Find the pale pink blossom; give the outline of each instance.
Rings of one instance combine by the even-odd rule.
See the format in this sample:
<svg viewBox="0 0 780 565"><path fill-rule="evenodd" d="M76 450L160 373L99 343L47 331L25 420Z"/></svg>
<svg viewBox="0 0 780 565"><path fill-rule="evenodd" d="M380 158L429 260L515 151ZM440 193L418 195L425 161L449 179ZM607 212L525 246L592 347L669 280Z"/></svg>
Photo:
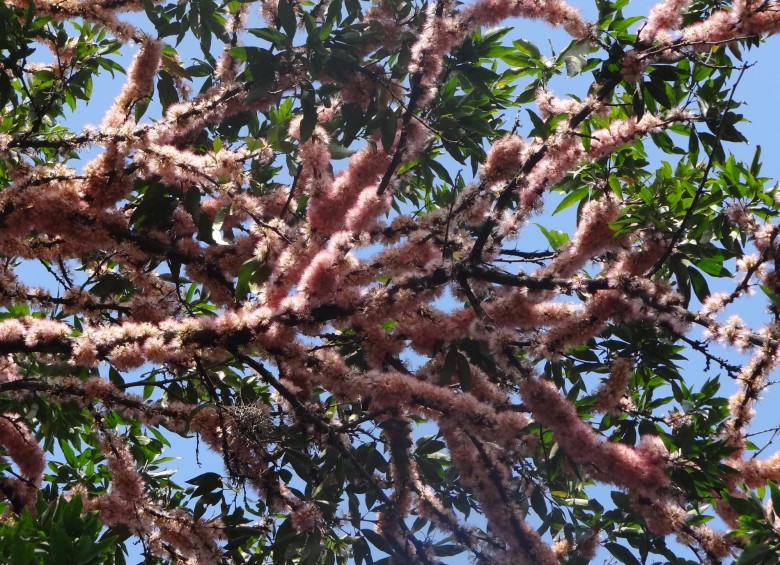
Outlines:
<svg viewBox="0 0 780 565"><path fill-rule="evenodd" d="M727 305L731 298L725 293L712 293L705 298L700 313L704 316L710 317L719 312Z"/></svg>
<svg viewBox="0 0 780 565"><path fill-rule="evenodd" d="M313 530L318 527L322 519L322 516L318 508L312 502L307 502L300 505L298 508L294 509L290 515L291 522L294 528L299 531L304 532Z"/></svg>
<svg viewBox="0 0 780 565"><path fill-rule="evenodd" d="M577 39L587 38L591 31L591 27L582 17L578 9L560 0L545 0L541 1L523 0L512 2L505 0L479 0L464 11L462 19L472 26L494 25L507 18L516 17L542 20L553 26L561 26L572 36Z"/></svg>
<svg viewBox="0 0 780 565"><path fill-rule="evenodd" d="M755 268L757 266L759 259L756 254L747 254L743 255L737 259L736 264L737 270L745 272Z"/></svg>
<svg viewBox="0 0 780 565"><path fill-rule="evenodd" d="M632 496L632 507L642 515L649 530L657 535L664 536L671 534L679 530L685 522L686 516L685 510L678 504L669 497L663 497L653 498Z"/></svg>
<svg viewBox="0 0 780 565"><path fill-rule="evenodd" d="M724 344L735 345L741 350L745 350L751 347L751 332L742 319L737 315L731 315L724 324L712 324L705 332L705 336Z"/></svg>
<svg viewBox="0 0 780 565"><path fill-rule="evenodd" d="M621 411L621 401L628 391L628 386L632 375L633 363L631 359L627 357L618 357L611 363L609 377L600 385L595 394L596 398L594 406L596 411L616 414Z"/></svg>
<svg viewBox="0 0 780 565"><path fill-rule="evenodd" d="M749 213L744 204L737 202L733 202L726 207L725 212L726 217L732 222L743 229L748 229L754 226L755 220L752 214Z"/></svg>
<svg viewBox="0 0 780 565"><path fill-rule="evenodd" d="M636 50L629 50L623 57L622 61L621 74L624 79L629 82L639 82L643 75L648 64L641 52Z"/></svg>
<svg viewBox="0 0 780 565"><path fill-rule="evenodd" d="M513 134L508 134L494 143L480 171L481 175L484 180L493 182L507 179L517 171L522 164L525 157L526 142L520 136Z"/></svg>
<svg viewBox="0 0 780 565"><path fill-rule="evenodd" d="M127 446L126 442L117 437L107 433L101 443L101 448L106 458L108 467L112 475L113 494L130 503L141 502L145 492L145 484L136 468L136 463Z"/></svg>
<svg viewBox="0 0 780 565"><path fill-rule="evenodd" d="M602 104L591 96L582 101L577 100L573 98L557 98L547 87L543 86L538 88L535 94L535 101L543 117L548 118L557 114L565 114L574 115L587 108L592 108L597 111L601 108Z"/></svg>
<svg viewBox="0 0 780 565"><path fill-rule="evenodd" d="M665 472L668 454L658 438L644 438L637 449L622 443L614 443L598 439L593 429L578 416L575 408L550 381L537 378L529 378L522 384L521 393L524 402L536 420L553 430L556 440L569 457L576 462L592 464L599 479L608 481L648 497L655 497L669 482Z"/></svg>
<svg viewBox="0 0 780 565"><path fill-rule="evenodd" d="M647 22L642 27L639 36L640 41L651 42L661 33L670 30L675 30L679 29L682 23L682 13L688 6L691 0L663 0L652 8L649 14Z"/></svg>
<svg viewBox="0 0 780 565"><path fill-rule="evenodd" d="M616 149L636 138L649 133L660 131L664 125L664 120L647 112L639 121L634 117L623 120L617 120L611 123L608 129L604 129L593 132L589 154L590 158L597 159L611 153Z"/></svg>
<svg viewBox="0 0 780 565"><path fill-rule="evenodd" d="M768 480L777 484L780 483L780 453L776 453L765 459L750 458L746 460L734 459L729 459L729 465L736 469L740 474L740 480L744 482L749 488L758 488L766 485Z"/></svg>
<svg viewBox="0 0 780 565"><path fill-rule="evenodd" d="M101 130L105 131L110 129L121 128L126 122L134 123L132 109L134 105L141 102L143 98L149 96L153 87L153 80L158 68L162 51L162 43L149 37L145 37L140 49L134 58L128 70L126 82L121 92L105 116L101 125Z"/></svg>
<svg viewBox="0 0 780 565"><path fill-rule="evenodd" d="M0 445L17 466L22 476L36 487L41 484L45 462L44 454L37 441L30 431L24 420L16 414L10 413L0 414Z"/></svg>
<svg viewBox="0 0 780 565"><path fill-rule="evenodd" d="M611 196L588 202L583 206L576 232L571 240L559 249L554 259L544 268L539 271L539 275L552 275L562 277L570 277L588 261L607 250L620 250L626 243L626 238L616 239L615 234L609 224L618 218L621 208L621 203L615 198Z"/></svg>

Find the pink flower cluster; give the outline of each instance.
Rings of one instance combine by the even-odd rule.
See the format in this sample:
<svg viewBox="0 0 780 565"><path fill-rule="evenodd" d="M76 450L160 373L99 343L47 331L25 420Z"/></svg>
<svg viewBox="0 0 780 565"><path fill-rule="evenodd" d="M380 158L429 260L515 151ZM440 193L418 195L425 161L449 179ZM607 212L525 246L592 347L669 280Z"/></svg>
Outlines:
<svg viewBox="0 0 780 565"><path fill-rule="evenodd" d="M538 88L535 94L535 101L543 117L546 119L554 115L563 114L574 115L587 108L592 108L595 110L602 110L602 104L593 97L591 95L582 102L573 98L563 99L556 96L545 86Z"/></svg>
<svg viewBox="0 0 780 565"><path fill-rule="evenodd" d="M458 467L461 479L465 485L473 489L493 529L504 539L508 541L511 550L507 552L497 552L492 556L496 563L509 563L509 555L515 558L513 562L523 565L557 565L559 562L551 548L542 541L538 533L523 518L516 500L509 501L500 495L510 489L508 484L509 472L499 459L491 457L490 449L487 443L481 443L483 454L479 451L471 438L461 430L451 425L442 425L441 428L452 458ZM486 455L490 460L484 461Z"/></svg>
<svg viewBox="0 0 780 565"><path fill-rule="evenodd" d="M647 112L639 121L634 117L623 120L618 120L611 123L608 129L604 129L593 132L589 153L589 157L595 160L611 153L620 147L641 136L662 130L664 124L664 120Z"/></svg>
<svg viewBox="0 0 780 565"><path fill-rule="evenodd" d="M118 3L108 2L102 2L98 0L37 0L35 4L36 14L49 16L56 21L64 21L80 19L107 28L122 42L127 42L143 35L141 31L133 25L122 21L117 16L117 12L140 11L144 10L142 0L124 0ZM28 7L28 3L23 0L12 0L7 3L23 10Z"/></svg>
<svg viewBox="0 0 780 565"><path fill-rule="evenodd" d="M411 52L409 94L380 65L366 64L317 115L318 121L307 141L301 140L301 115L291 121L288 133L297 151L298 176L293 186L251 186L251 165L268 166L279 156L259 139L255 150L229 146L207 151L192 146L205 130L242 111L268 108L310 76L296 61L277 76L267 96L247 106L245 85L235 82L240 62L225 52L218 61L217 85L171 106L156 123L135 124L134 109L151 91L160 65L170 65L160 43L121 23L105 2L39 1L39 12L60 20L80 13L86 21L102 21L125 41L133 37L142 43L122 90L97 131L86 131L80 144L101 143L105 150L78 173L68 168L20 166L0 196L4 225L0 233L0 253L10 257L32 257L53 261L86 257L84 268L94 278L121 274L139 291L133 296L100 296L75 287L59 298L19 284L10 268L0 269L2 301L58 305L84 318L77 332L69 323L31 316L0 321L0 342L7 351L67 357L74 367L93 367L106 361L121 371L152 363L191 367L193 357L221 362L239 349L276 365L282 398L273 400L291 415L292 395L319 417L311 392L321 390L397 420L418 415L439 426L458 472L486 512L491 533L507 544L484 549L492 562L552 565L558 558L524 518L519 496L530 487L516 471L533 446L527 414L552 431L561 448L592 477L627 489L652 532L688 535L714 555L724 555L729 545L702 525L686 530L684 501L672 500L666 472L670 457L660 439L645 435L637 446L604 441L551 382L534 377L523 362L555 357L599 334L609 323L648 319L683 335L692 320L709 325L709 337L746 350L766 342L738 376L743 387L731 400L732 420L723 433L738 448L755 403L778 359L773 327L757 338L738 318L721 324L710 318L733 299L729 295L711 295L698 317L686 311L668 283L647 276L671 245L647 232L618 239L610 225L620 217L623 202L609 194L584 203L576 233L531 275L495 268L502 238L512 237L542 206L544 193L584 163L604 158L640 138L691 118L682 111L612 121L584 144L578 116L599 113L605 121L611 107L593 94L578 102L539 88L536 100L542 115L569 114L545 141L509 134L494 142L480 171L480 182L463 188L452 205L419 217L397 215L385 221L394 190L405 181L396 167L413 165L431 142L424 109L434 101L447 54L476 28L512 17L532 18L561 26L576 39L586 40L593 31L576 9L560 0L479 0L462 8L454 2L431 2ZM320 508L267 471L272 457L227 409L146 402L101 378L34 381L53 402L75 401L95 412L114 410L125 418L182 432L186 423L212 450L223 453L229 475L247 479L273 510L287 513L298 532L314 532L327 521ZM126 442L107 432L101 444L112 478L112 491L87 500L107 524L124 524L145 539L154 553L172 547L177 561L217 563L221 525L193 519L184 509L170 511L151 498ZM780 29L774 3L738 3L678 32L686 0L666 0L653 9L636 45L622 60L623 78L638 81L648 66L691 44L698 49L746 34ZM400 522L415 510L469 545L483 543L423 481L412 457L408 429L385 432L391 459L391 504L378 518L377 528L413 553ZM339 170L334 167L329 127L348 103L366 109L375 99L397 113L396 138L383 141L377 133ZM0 419L0 445L30 485L18 485L31 501L42 475L45 457L21 418L8 414ZM169 226L134 227L135 187L139 179L165 183L182 201L196 190L199 210L178 202ZM148 268L162 257L175 260L218 308L214 315L193 315L178 298L183 288ZM725 212L736 225L751 233L761 257L739 259L743 271L775 259L776 226L758 223L740 203ZM614 414L622 407L632 374L632 360L619 356L595 394L595 410ZM399 43L412 28L396 20L391 3L378 2L367 17L385 28L387 45ZM749 484L761 484L778 473L774 457L764 462L734 462ZM463 350L466 337L495 358L496 372L484 370ZM250 297L236 296L235 283L242 268L257 266ZM474 261L474 232L491 226L491 240ZM597 531L586 543L557 549L588 557L599 540ZM197 239L199 220L217 220L213 243ZM361 349L360 369L333 343L343 340ZM7 357L0 382L11 383L20 376L13 357ZM411 350L426 357L419 368L405 370L403 354ZM441 379L454 353L463 381ZM246 25L245 5L228 24L236 33ZM448 293L469 306L444 307L437 301ZM267 0L262 12L275 23L279 4ZM522 406L506 389L521 381ZM298 199L308 200L305 219L294 213ZM14 140L1 136L0 151L13 151ZM143 2L132 0L121 7L142 10ZM755 272L764 284L772 274ZM502 208L502 196L517 200Z"/></svg>
<svg viewBox="0 0 780 565"><path fill-rule="evenodd" d="M472 29L478 26L492 26L508 18L517 17L540 20L554 26L560 26L575 39L586 39L591 32L591 27L582 17L580 11L562 0L518 0L514 1L500 0L478 0L473 4L464 10L462 19L470 24Z"/></svg>
<svg viewBox="0 0 780 565"><path fill-rule="evenodd" d="M639 39L644 42L649 43L657 39L665 40L667 41L671 39L667 32L670 30L678 30L682 23L682 12L690 5L690 0L664 0L652 8L649 14L647 22L643 25L639 34Z"/></svg>
<svg viewBox="0 0 780 565"><path fill-rule="evenodd" d="M480 174L483 180L493 183L507 180L513 176L527 156L526 153L527 143L519 136L515 134L509 134L494 143L490 150L485 161L480 170Z"/></svg>
<svg viewBox="0 0 780 565"><path fill-rule="evenodd" d="M31 512L35 513L37 490L41 483L45 464L45 456L35 437L33 436L24 420L19 415L12 413L0 414L0 447L19 469L20 479L5 479L4 483L9 489L13 490ZM0 455L0 462L5 462L5 458Z"/></svg>
<svg viewBox="0 0 780 565"><path fill-rule="evenodd" d="M565 278L570 277L588 261L608 250L621 250L626 243L626 238L616 239L614 233L609 224L618 218L621 208L621 203L611 195L600 199L590 201L583 206L577 230L570 242L561 247L553 260L545 268L541 269L539 275L550 275Z"/></svg>
<svg viewBox="0 0 780 565"><path fill-rule="evenodd" d="M738 315L731 315L724 324L713 323L705 332L705 337L712 339L724 344L736 346L739 350L743 351L751 348L751 340L752 332Z"/></svg>
<svg viewBox="0 0 780 565"><path fill-rule="evenodd" d="M739 479L745 483L750 488L758 488L766 485L769 480L776 484L780 484L780 451L767 458L762 460L754 457L746 460L743 460L734 458L729 460L729 464L739 472Z"/></svg>
<svg viewBox="0 0 780 565"><path fill-rule="evenodd" d="M191 514L182 509L167 510L145 494L145 483L136 468L136 464L125 442L120 438L110 433L106 433L101 444L112 478L112 492L88 498L84 502L85 510L98 510L104 524L109 525L123 524L146 541L146 548L158 556L169 556L172 549L179 561L192 565L221 563L221 553L215 541L225 538L219 521L194 520Z"/></svg>
<svg viewBox="0 0 780 565"><path fill-rule="evenodd" d="M133 117L133 111L134 105L140 102L151 94L154 85L153 81L158 69L162 52L162 43L149 37L145 37L140 50L134 58L128 70L126 82L122 90L104 117L100 129L105 133L111 133L115 131L121 131L126 124L132 128L135 124Z"/></svg>
<svg viewBox="0 0 780 565"><path fill-rule="evenodd" d="M596 398L594 409L599 412L604 412L612 414L616 414L620 412L621 404L624 398L627 393L632 373L633 365L631 358L627 357L618 357L611 363L609 377L600 385L595 394Z"/></svg>
<svg viewBox="0 0 780 565"><path fill-rule="evenodd" d="M665 472L670 457L659 437L645 435L637 448L623 444L601 441L589 424L579 417L573 405L561 394L552 382L538 378L530 378L523 382L521 390L522 399L537 421L553 430L556 440L569 457L576 462L585 464L599 480L604 480L626 488L631 492L653 499L670 484Z"/></svg>
<svg viewBox="0 0 780 565"><path fill-rule="evenodd" d="M409 69L413 74L418 73L420 78L418 103L421 107L427 105L433 98L436 92L435 83L441 72L444 55L478 27L494 25L508 18L519 17L543 20L554 26L561 26L576 39L585 39L590 33L591 27L582 17L578 10L561 0L478 0L473 4L467 7L459 14L450 16L445 9L440 15L438 4L431 4L428 9L425 27L419 39L412 49L412 61Z"/></svg>

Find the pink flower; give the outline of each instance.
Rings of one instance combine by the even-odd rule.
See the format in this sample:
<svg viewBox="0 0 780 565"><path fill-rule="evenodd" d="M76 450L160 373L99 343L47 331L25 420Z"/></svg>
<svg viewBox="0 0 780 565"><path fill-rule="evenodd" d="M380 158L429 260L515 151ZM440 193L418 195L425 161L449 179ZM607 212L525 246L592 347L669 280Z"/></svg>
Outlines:
<svg viewBox="0 0 780 565"><path fill-rule="evenodd" d="M297 531L304 532L313 530L318 527L322 519L319 509L312 502L305 502L307 503L300 504L298 508L294 509L290 515L291 522L293 526Z"/></svg>
<svg viewBox="0 0 780 565"><path fill-rule="evenodd" d="M627 357L619 357L612 362L608 379L603 382L596 392L596 401L594 407L596 411L614 414L621 412L621 401L626 394L631 377L633 365L632 360Z"/></svg>
<svg viewBox="0 0 780 565"><path fill-rule="evenodd" d="M664 0L652 8L649 14L648 20L641 30L639 35L639 39L644 42L651 42L662 32L669 30L678 30L682 23L682 11L686 9L690 3L690 0Z"/></svg>
<svg viewBox="0 0 780 565"><path fill-rule="evenodd" d="M700 313L704 316L710 317L723 309L729 301L729 295L722 293L711 293L704 301Z"/></svg>
<svg viewBox="0 0 780 565"><path fill-rule="evenodd" d="M136 468L136 463L125 442L116 436L107 433L100 444L112 475L113 493L122 499L132 503L141 501L144 496L145 484Z"/></svg>
<svg viewBox="0 0 780 565"><path fill-rule="evenodd" d="M621 74L624 79L629 82L640 82L648 63L643 57L642 53L636 50L632 50L625 54L622 61Z"/></svg>
<svg viewBox="0 0 780 565"><path fill-rule="evenodd" d="M0 414L0 444L18 467L22 476L36 486L40 485L43 475L45 460L43 451L25 423L18 415L11 413Z"/></svg>
<svg viewBox="0 0 780 565"><path fill-rule="evenodd" d="M540 276L547 276L570 277L590 260L607 250L620 250L626 243L625 238L615 240L614 233L609 224L618 218L621 208L620 202L614 197L608 196L602 199L589 201L583 206L577 231L571 240L560 249L551 263L536 274Z"/></svg>
<svg viewBox="0 0 780 565"><path fill-rule="evenodd" d="M526 142L520 136L513 134L509 134L494 143L482 167L480 172L483 179L493 182L508 179L519 169L525 157Z"/></svg>
<svg viewBox="0 0 780 565"><path fill-rule="evenodd" d="M651 498L655 497L669 482L664 471L667 464L668 454L658 439L643 439L638 448L619 443L600 441L591 427L579 417L574 407L558 390L552 382L543 379L529 378L522 384L521 395L525 404L539 422L553 430L556 439L563 449L574 461L593 464L595 470L594 475L601 480L605 480L624 487L633 493Z"/></svg>
<svg viewBox="0 0 780 565"><path fill-rule="evenodd" d="M126 83L111 108L106 114L101 125L101 131L122 127L127 122L134 123L132 117L131 106L150 94L153 87L153 80L158 68L162 51L162 43L145 35L141 48L134 58L128 70Z"/></svg>

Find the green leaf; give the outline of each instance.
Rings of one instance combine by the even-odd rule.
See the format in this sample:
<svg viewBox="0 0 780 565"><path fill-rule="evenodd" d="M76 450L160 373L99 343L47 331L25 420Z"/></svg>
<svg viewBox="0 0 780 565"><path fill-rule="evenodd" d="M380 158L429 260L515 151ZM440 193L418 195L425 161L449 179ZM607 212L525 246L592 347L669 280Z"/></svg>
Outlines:
<svg viewBox="0 0 780 565"><path fill-rule="evenodd" d="M254 258L243 263L239 270L235 287L235 296L237 300L243 300L251 293L258 293L262 285L270 278L271 270L266 263L262 262Z"/></svg>
<svg viewBox="0 0 780 565"><path fill-rule="evenodd" d="M767 565L770 563L774 563L777 556L777 551L770 546L764 545L759 542L746 548L735 562L735 565Z"/></svg>
<svg viewBox="0 0 780 565"><path fill-rule="evenodd" d="M558 250L562 246L567 243L570 239L569 235L566 233L551 229L549 229L542 225L537 223L536 225L540 230L550 244L553 250Z"/></svg>
<svg viewBox="0 0 780 565"><path fill-rule="evenodd" d="M389 112L382 123L381 132L381 139L383 148L385 152L389 153L392 149L395 139L397 128L398 120L394 112Z"/></svg>
<svg viewBox="0 0 780 565"><path fill-rule="evenodd" d="M297 19L293 8L289 0L278 0L278 8L277 15L280 23L286 35L292 40L296 32L297 24Z"/></svg>
<svg viewBox="0 0 780 565"><path fill-rule="evenodd" d="M642 565L640 561L634 556L628 548L613 542L604 543L604 548L608 550L619 562L628 565Z"/></svg>
<svg viewBox="0 0 780 565"><path fill-rule="evenodd" d="M645 16L632 16L634 17L622 18L616 18L613 23L610 27L611 30L618 32L623 32L627 30L634 24L645 19Z"/></svg>
<svg viewBox="0 0 780 565"><path fill-rule="evenodd" d="M579 202L588 196L590 190L584 186L573 191L566 195L553 212L554 215L566 209Z"/></svg>
<svg viewBox="0 0 780 565"><path fill-rule="evenodd" d="M254 103L262 98L266 95L273 84L275 79L276 58L269 50L253 47L251 48L237 48L247 50L247 68L251 74L252 80L249 84L245 101L248 104Z"/></svg>
<svg viewBox="0 0 780 565"><path fill-rule="evenodd" d="M695 294L701 303L711 294L706 280L698 270L689 266L688 269L688 274Z"/></svg>
<svg viewBox="0 0 780 565"><path fill-rule="evenodd" d="M542 118L537 115L536 113L529 109L525 109L534 127L533 128L530 135L539 137L544 139L548 137L550 132L549 127Z"/></svg>
<svg viewBox="0 0 780 565"><path fill-rule="evenodd" d="M457 348L453 343L449 349L444 361L443 367L437 383L441 385L448 385L451 381L451 379L456 369L458 353Z"/></svg>
<svg viewBox="0 0 780 565"><path fill-rule="evenodd" d="M587 60L587 55L591 52L590 43L590 38L573 41L560 55L563 59L566 69L568 78L571 78L580 73Z"/></svg>
<svg viewBox="0 0 780 565"><path fill-rule="evenodd" d="M282 32L274 28L251 28L246 31L254 35L269 42L279 49L283 49L291 43L291 40Z"/></svg>
<svg viewBox="0 0 780 565"><path fill-rule="evenodd" d="M157 84L157 89L163 110L166 110L170 105L179 101L179 97L173 79L169 73L161 69L158 74L159 78Z"/></svg>
<svg viewBox="0 0 780 565"><path fill-rule="evenodd" d="M458 352L457 359L457 371L461 388L464 392L468 392L471 388L472 384L471 369L467 358Z"/></svg>
<svg viewBox="0 0 780 565"><path fill-rule="evenodd" d="M330 154L332 159L338 160L350 157L357 151L355 151L337 144L332 143L328 145L328 150Z"/></svg>
<svg viewBox="0 0 780 565"><path fill-rule="evenodd" d="M300 126L300 142L302 143L308 140L311 136L317 124L317 113L315 103L315 93L311 84L307 84L302 87L301 103L303 110L303 117Z"/></svg>
<svg viewBox="0 0 780 565"><path fill-rule="evenodd" d="M541 57L541 53L535 44L525 39L520 39L513 41L513 45L518 51L527 55L533 59L537 59L537 60Z"/></svg>
<svg viewBox="0 0 780 565"><path fill-rule="evenodd" d="M548 514L547 506L545 498L544 493L540 487L534 487L531 493L530 502L531 506L536 514L541 518L545 518Z"/></svg>
<svg viewBox="0 0 780 565"><path fill-rule="evenodd" d="M755 177L759 176L761 169L761 156L762 150L760 145L757 145L754 154L750 167L750 174Z"/></svg>
<svg viewBox="0 0 780 565"><path fill-rule="evenodd" d="M222 229L225 219L231 212L231 206L227 206L222 208L216 213L215 218L212 224L212 237L215 242L220 245L229 245L229 242L224 239Z"/></svg>
<svg viewBox="0 0 780 565"><path fill-rule="evenodd" d="M383 536L372 530L368 529L361 529L360 531L363 536L375 547L386 554L393 555L394 551L389 542Z"/></svg>

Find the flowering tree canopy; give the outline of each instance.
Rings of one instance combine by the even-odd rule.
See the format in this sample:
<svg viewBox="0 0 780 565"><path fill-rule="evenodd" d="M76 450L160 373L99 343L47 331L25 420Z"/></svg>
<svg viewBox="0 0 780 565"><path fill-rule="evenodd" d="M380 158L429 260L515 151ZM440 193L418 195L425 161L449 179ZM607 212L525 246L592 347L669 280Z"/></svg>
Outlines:
<svg viewBox="0 0 780 565"><path fill-rule="evenodd" d="M610 559L623 563L777 563L780 558L780 455L767 448L778 428L762 436L750 425L780 358L780 223L776 186L761 174L760 151L746 164L730 153L747 141L739 129L744 54L780 28L778 0L665 0L642 16L625 0L597 0L590 19L562 0L341 0L301 1L9 0L0 5L0 355L0 563L120 563L142 554L147 563L444 563L468 558L479 564L548 565ZM87 102L99 101L92 81L110 74L124 84L97 126L69 127ZM553 51L519 38L532 19L571 36ZM193 468L176 473L170 458L172 440L193 452ZM563 74L571 77L576 96L555 91ZM220 464L195 468L209 449ZM754 303L747 322L735 313Z"/></svg>

